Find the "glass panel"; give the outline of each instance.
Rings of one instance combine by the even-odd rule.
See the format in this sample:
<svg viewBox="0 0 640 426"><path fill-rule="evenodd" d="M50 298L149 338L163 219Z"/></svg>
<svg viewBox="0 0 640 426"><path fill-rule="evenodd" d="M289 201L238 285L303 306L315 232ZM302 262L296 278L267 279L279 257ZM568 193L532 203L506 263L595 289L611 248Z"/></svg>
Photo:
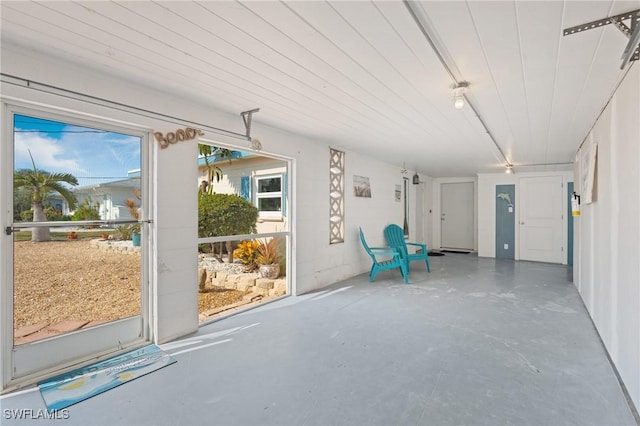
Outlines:
<svg viewBox="0 0 640 426"><path fill-rule="evenodd" d="M281 191L281 177L273 177L269 178L258 178L258 193L262 193L279 192Z"/></svg>
<svg viewBox="0 0 640 426"><path fill-rule="evenodd" d="M14 233L14 344L18 345L110 321L141 314L141 259L139 243L140 224L122 225L117 228L108 227L58 226L58 221L121 219L139 219L142 195L140 183L141 165L141 138L113 131L22 115L14 115L14 222L42 222L40 226Z"/></svg>
<svg viewBox="0 0 640 426"><path fill-rule="evenodd" d="M277 212L281 211L282 198L278 197L276 198L258 198L258 207L261 212Z"/></svg>

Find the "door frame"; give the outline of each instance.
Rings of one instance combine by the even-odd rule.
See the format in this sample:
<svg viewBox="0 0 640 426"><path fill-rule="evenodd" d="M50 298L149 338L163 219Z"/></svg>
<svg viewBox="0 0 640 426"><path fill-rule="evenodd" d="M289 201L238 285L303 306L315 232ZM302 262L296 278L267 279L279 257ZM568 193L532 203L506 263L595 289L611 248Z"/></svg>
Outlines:
<svg viewBox="0 0 640 426"><path fill-rule="evenodd" d="M4 141L12 141L0 145L0 161L2 172L0 183L4 197L2 204L7 207L0 211L0 220L3 229L0 238L0 260L3 272L0 276L0 328L1 336L0 347L2 363L0 392L4 392L29 384L54 373L61 373L94 360L117 354L148 343L152 340L152 276L150 267L152 260L152 231L149 220L153 215L153 194L150 177L152 173L150 130L79 112L12 99L1 99L0 114L4 128L2 136ZM5 227L13 224L13 171L14 167L13 118L14 114L30 115L69 123L95 127L140 137L141 185L143 197L141 203L143 215L140 276L141 288L141 298L140 315L113 321L84 330L80 330L50 338L14 346L13 328L14 324L13 305L13 236L5 234ZM51 361L51 355L43 362L41 354L58 355L59 359ZM69 347L77 348L69 355ZM124 342L123 333L130 335ZM91 342L92 347L83 346Z"/></svg>
<svg viewBox="0 0 640 426"><path fill-rule="evenodd" d="M478 247L478 216L477 212L478 208L478 182L477 178L463 177L459 178L442 178L434 179L433 186L433 197L435 204L434 213L432 219L432 225L434 250L442 248L441 221L442 207L441 202L442 198L442 185L452 183L473 183L474 193L474 202L473 206L474 218L473 234L474 244L473 251L477 253Z"/></svg>
<svg viewBox="0 0 640 426"><path fill-rule="evenodd" d="M515 260L521 260L521 242L520 227L522 208L521 204L523 196L521 178L529 178L561 177L562 181L562 215L562 242L563 252L561 264L566 265L567 261L566 255L568 240L567 223L568 219L566 214L568 207L568 202L566 194L568 182L573 182L573 171L559 171L557 172L535 172L519 173L516 175L517 179L516 190L516 208L517 212L516 221L515 243L516 249Z"/></svg>

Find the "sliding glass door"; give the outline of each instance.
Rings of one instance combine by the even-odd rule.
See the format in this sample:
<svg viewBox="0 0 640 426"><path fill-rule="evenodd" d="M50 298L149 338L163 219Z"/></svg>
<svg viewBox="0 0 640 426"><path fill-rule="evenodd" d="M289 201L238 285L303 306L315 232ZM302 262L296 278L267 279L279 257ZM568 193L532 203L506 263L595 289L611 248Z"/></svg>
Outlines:
<svg viewBox="0 0 640 426"><path fill-rule="evenodd" d="M3 133L3 143L10 144L10 152L2 165L3 180L12 182L11 223L3 231L5 281L2 290L3 311L12 313L12 381L18 381L141 344L149 339L148 313L147 234L149 212L146 145L146 133L91 120L39 110L7 105L4 110L11 127Z"/></svg>

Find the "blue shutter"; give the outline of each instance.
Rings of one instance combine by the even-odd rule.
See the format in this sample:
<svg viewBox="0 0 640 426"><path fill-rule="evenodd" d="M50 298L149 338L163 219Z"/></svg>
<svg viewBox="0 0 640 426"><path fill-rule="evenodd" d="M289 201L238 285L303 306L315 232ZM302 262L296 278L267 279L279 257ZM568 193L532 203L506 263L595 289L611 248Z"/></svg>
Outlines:
<svg viewBox="0 0 640 426"><path fill-rule="evenodd" d="M246 200L250 202L251 202L251 177L249 176L242 176L241 179L240 192L240 196Z"/></svg>
<svg viewBox="0 0 640 426"><path fill-rule="evenodd" d="M284 173L282 177L282 215L286 217L287 215L287 188L288 184L287 173Z"/></svg>

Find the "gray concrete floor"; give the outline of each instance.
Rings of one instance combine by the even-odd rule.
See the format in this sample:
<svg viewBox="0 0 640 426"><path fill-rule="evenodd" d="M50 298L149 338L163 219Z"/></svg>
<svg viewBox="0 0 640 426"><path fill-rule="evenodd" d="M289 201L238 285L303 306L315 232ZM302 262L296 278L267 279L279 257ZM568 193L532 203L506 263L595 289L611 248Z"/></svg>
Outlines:
<svg viewBox="0 0 640 426"><path fill-rule="evenodd" d="M636 423L607 357L570 277L570 268L558 265L483 259L472 255L446 253L444 257L431 257L432 272L428 274L423 263L413 262L409 285L404 285L398 271L383 271L372 284L364 274L311 294L287 298L200 328L198 334L161 346L179 362L68 408L69 420L54 420L55 424L112 425L514 425L632 425ZM37 389L2 398L3 425L28 423L6 419L6 409L45 409L44 403ZM44 419L32 423L47 424Z"/></svg>

